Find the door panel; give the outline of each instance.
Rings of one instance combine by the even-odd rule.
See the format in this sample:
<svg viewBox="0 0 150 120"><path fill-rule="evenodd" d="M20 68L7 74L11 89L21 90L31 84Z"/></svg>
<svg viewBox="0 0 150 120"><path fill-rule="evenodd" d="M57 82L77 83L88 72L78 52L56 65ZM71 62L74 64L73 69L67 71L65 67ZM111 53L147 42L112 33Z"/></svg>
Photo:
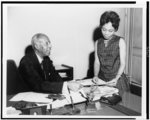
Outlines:
<svg viewBox="0 0 150 120"><path fill-rule="evenodd" d="M140 8L134 8L133 11L133 27L132 31L133 29L132 44L133 42L132 46L132 50L133 48L131 56L132 60L132 75L131 73L132 79L133 81L139 84L143 83L141 82L142 78L142 9Z"/></svg>
<svg viewBox="0 0 150 120"><path fill-rule="evenodd" d="M129 73L131 83L133 83L137 84L141 86L142 80L142 33L143 35L142 30L142 8L128 8L127 11L127 16L126 20L127 25L125 25L127 46L127 63L126 61L127 66L126 71L128 75Z"/></svg>

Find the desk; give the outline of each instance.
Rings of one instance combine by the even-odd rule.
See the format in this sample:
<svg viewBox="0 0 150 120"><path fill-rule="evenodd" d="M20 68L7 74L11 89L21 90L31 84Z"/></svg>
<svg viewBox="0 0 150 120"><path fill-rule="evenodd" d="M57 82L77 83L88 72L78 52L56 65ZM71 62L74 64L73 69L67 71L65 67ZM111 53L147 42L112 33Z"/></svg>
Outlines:
<svg viewBox="0 0 150 120"><path fill-rule="evenodd" d="M103 104L105 103L100 103L99 101L95 101L92 105L93 105L95 109L92 108L91 110L88 108L85 102L75 104L75 107L80 109L81 110L80 114L77 115L98 115L96 116L102 115L107 116L105 115L110 116L140 116L141 114L141 99L140 97L133 94L129 92L125 92L124 94L123 92L122 101L120 103L114 106ZM56 110L53 110L52 113L54 115L58 115L59 113L56 108ZM69 112L70 110L71 112L72 108L71 106L65 106L65 110L66 108ZM64 109L63 107L62 111Z"/></svg>
<svg viewBox="0 0 150 120"><path fill-rule="evenodd" d="M56 71L57 71L64 81L74 80L73 79L73 67L67 65L61 64L63 65L55 65L55 67Z"/></svg>
<svg viewBox="0 0 150 120"><path fill-rule="evenodd" d="M91 110L87 107L85 102L75 104L75 107L80 109L81 110L80 114L77 115L95 115L99 116L97 115L118 116L127 116L125 115L132 116L140 116L141 114L141 98L138 96L131 94L133 93L125 92L122 97L123 98L122 102L121 102L117 105L113 106L107 105L103 103L101 103L98 101L96 101L92 104L95 109L91 108L93 109ZM57 109L53 109L52 111L52 115L60 115L65 114L67 115L64 110L69 111L73 110L72 109L71 105L68 105ZM7 106L10 106L14 104L16 102L9 102L9 100ZM14 96L9 96L8 100L9 99ZM49 111L48 113L47 111L47 115L50 115Z"/></svg>
<svg viewBox="0 0 150 120"><path fill-rule="evenodd" d="M76 103L75 106L77 108L81 110L82 111L78 114L76 115L85 115L83 116L90 115L94 115L101 116L99 115L110 116L140 116L141 114L141 97L140 97L129 92L124 92L122 95L122 101L116 105L114 106L109 105L102 103L99 102L99 100L93 102L92 106L91 104L92 109L88 107L87 106L85 101L80 103ZM68 115L67 111L71 111L72 109L71 105L66 105L66 106L59 108L53 109L51 114L48 110L46 114L48 115L52 114L53 115ZM14 102L7 101L7 106L10 106L14 104ZM8 100L13 97L14 96L8 96Z"/></svg>

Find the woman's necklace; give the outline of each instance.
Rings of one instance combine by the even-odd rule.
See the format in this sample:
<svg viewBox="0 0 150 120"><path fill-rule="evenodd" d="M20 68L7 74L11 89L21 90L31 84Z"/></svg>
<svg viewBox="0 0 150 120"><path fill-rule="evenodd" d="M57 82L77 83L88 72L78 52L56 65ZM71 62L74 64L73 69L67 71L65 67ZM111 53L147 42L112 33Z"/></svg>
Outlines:
<svg viewBox="0 0 150 120"><path fill-rule="evenodd" d="M109 42L109 41L113 39L114 35L113 35L108 39L104 39L104 43L105 47L107 47Z"/></svg>
<svg viewBox="0 0 150 120"><path fill-rule="evenodd" d="M107 47L109 42L109 40L104 40L105 47Z"/></svg>

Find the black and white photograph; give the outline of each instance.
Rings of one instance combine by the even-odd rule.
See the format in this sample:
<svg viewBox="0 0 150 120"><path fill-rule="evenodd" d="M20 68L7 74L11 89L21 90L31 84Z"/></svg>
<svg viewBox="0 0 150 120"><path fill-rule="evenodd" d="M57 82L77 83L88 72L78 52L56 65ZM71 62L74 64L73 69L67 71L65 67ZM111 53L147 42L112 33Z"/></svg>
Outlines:
<svg viewBox="0 0 150 120"><path fill-rule="evenodd" d="M141 2L137 1L117 1L112 2L108 1L103 2L99 1L42 1L1 1L1 31L2 29L1 36L1 66L2 70L1 89L1 118L25 118L29 119L34 118L45 118L52 119L57 118L62 119L69 118L76 119L80 118L87 119L98 119L112 118L123 119L138 119L147 120L149 115L147 107L148 103L147 89L149 89L146 67L149 49L147 44L148 38L147 28L148 21L147 20L149 8L149 2L145 1Z"/></svg>

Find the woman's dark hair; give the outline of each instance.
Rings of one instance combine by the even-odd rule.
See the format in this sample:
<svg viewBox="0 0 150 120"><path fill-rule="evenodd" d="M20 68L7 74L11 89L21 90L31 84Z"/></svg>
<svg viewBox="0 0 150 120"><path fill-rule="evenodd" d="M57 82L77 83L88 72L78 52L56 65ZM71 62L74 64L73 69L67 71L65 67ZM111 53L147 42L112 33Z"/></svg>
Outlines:
<svg viewBox="0 0 150 120"><path fill-rule="evenodd" d="M109 22L113 23L112 24L112 25L117 32L118 29L120 20L119 16L116 12L112 11L108 11L104 12L101 16L100 23L100 27L101 29L103 25Z"/></svg>

